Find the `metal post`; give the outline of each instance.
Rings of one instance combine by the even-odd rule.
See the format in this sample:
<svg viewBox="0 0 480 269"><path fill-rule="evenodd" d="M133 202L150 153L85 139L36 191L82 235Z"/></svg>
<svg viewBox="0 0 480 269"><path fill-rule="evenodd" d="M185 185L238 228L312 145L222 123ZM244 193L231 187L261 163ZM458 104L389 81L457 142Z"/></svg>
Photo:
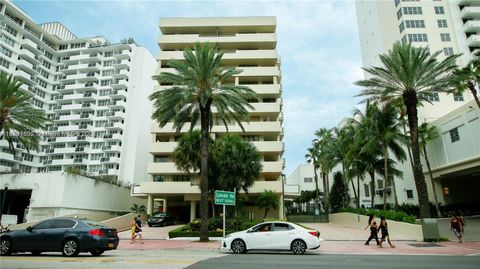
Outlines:
<svg viewBox="0 0 480 269"><path fill-rule="evenodd" d="M223 236L225 239L225 204L223 204Z"/></svg>

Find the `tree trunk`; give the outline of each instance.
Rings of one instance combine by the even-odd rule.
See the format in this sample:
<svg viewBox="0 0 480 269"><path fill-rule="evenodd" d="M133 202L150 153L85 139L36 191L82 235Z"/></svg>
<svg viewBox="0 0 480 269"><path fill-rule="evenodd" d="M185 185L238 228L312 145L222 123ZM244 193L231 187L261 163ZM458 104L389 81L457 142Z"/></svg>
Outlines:
<svg viewBox="0 0 480 269"><path fill-rule="evenodd" d="M427 188L424 175L422 170L422 166L420 158L420 150L418 136L418 123L417 106L418 100L415 91L403 94L403 102L407 109L408 120L409 124L411 145L412 150L413 164L413 173L419 202L420 212L420 218L430 218L429 200L428 195Z"/></svg>
<svg viewBox="0 0 480 269"><path fill-rule="evenodd" d="M264 218L263 219L265 220L267 216L269 209L270 208L265 208L264 214Z"/></svg>
<svg viewBox="0 0 480 269"><path fill-rule="evenodd" d="M424 156L429 174L432 187L432 190L434 195L434 199L437 215L437 217L441 217L442 216L441 213L437 196L433 180L433 173L432 173L429 161L427 154L426 147L421 147L423 148Z"/></svg>
<svg viewBox="0 0 480 269"><path fill-rule="evenodd" d="M328 185L328 173L324 172L323 173L323 177L322 175L323 180L324 190L324 197L325 211L328 215L329 211L329 198L328 194L329 190Z"/></svg>
<svg viewBox="0 0 480 269"><path fill-rule="evenodd" d="M475 101L478 107L480 108L480 101L477 95L477 92L472 82L469 82L468 84L468 88L472 94Z"/></svg>
<svg viewBox="0 0 480 269"><path fill-rule="evenodd" d="M398 198L396 190L395 179L395 178L392 174L391 179L391 181L392 191L394 195L394 210L397 210L399 205L398 204Z"/></svg>
<svg viewBox="0 0 480 269"><path fill-rule="evenodd" d="M314 175L315 185L315 199L316 207L318 206L319 202L319 193L318 182L317 169L316 164L316 160L317 159L313 158Z"/></svg>
<svg viewBox="0 0 480 269"><path fill-rule="evenodd" d="M407 146L407 150L409 158L409 161L411 165L411 166L413 172L413 166L414 168L412 155L411 148L410 144L405 145ZM402 117L402 121L403 131L405 136L408 136L408 134L405 123L403 119L403 115Z"/></svg>
<svg viewBox="0 0 480 269"><path fill-rule="evenodd" d="M202 135L200 148L201 158L201 163L200 172L201 176L200 189L201 193L200 208L201 223L200 230L200 242L209 242L208 233L208 170L208 152L209 130L209 126L210 110L208 105L207 108L201 109L201 131Z"/></svg>
<svg viewBox="0 0 480 269"><path fill-rule="evenodd" d="M358 197L357 202L357 208L360 208L360 178L361 177L357 176L357 199Z"/></svg>
<svg viewBox="0 0 480 269"><path fill-rule="evenodd" d="M212 218L215 218L215 204L214 197L212 197Z"/></svg>
<svg viewBox="0 0 480 269"><path fill-rule="evenodd" d="M388 180L388 150L385 145L384 147L383 145L384 161L384 180L383 199L383 210L386 210L386 192Z"/></svg>
<svg viewBox="0 0 480 269"><path fill-rule="evenodd" d="M356 188L355 188L353 180L346 175L345 169L343 163L342 164L343 176L348 180L346 181L350 181L354 195L354 198L357 203L357 197ZM344 185L348 186L348 183L347 183Z"/></svg>
<svg viewBox="0 0 480 269"><path fill-rule="evenodd" d="M371 178L371 207L374 208L375 204L375 188L376 190L375 183L375 173L374 171L370 171L368 172Z"/></svg>

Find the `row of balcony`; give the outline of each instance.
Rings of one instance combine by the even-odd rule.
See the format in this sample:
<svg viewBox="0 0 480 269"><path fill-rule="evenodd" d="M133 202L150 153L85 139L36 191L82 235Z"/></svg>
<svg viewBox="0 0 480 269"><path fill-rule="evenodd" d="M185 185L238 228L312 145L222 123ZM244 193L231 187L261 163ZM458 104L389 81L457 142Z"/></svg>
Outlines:
<svg viewBox="0 0 480 269"><path fill-rule="evenodd" d="M45 165L49 165L53 166L60 165L83 165L90 164L88 165L107 164L109 163L116 164L120 163L120 158L114 157L105 157L98 160L88 160L80 158L76 158L66 159L44 160L43 163Z"/></svg>
<svg viewBox="0 0 480 269"><path fill-rule="evenodd" d="M222 63L229 64L255 63L260 64L270 65L275 66L279 61L279 56L277 50L273 49L269 50L236 50L233 52L226 51L222 59ZM160 51L157 56L157 59L161 61L175 60L179 60L183 59L183 51Z"/></svg>
<svg viewBox="0 0 480 269"><path fill-rule="evenodd" d="M167 162L163 163L147 163L147 174L182 174L187 172L179 170L173 162ZM261 161L262 169L261 173L282 173L283 169L285 165L283 159L278 161Z"/></svg>
<svg viewBox="0 0 480 269"><path fill-rule="evenodd" d="M251 34L245 33L238 33L236 34L221 36L205 36L197 34L181 34L175 35L163 34L158 37L157 41L162 50L171 49L177 49L183 47L192 45L196 42L208 42L217 44L221 49L240 47L243 45L250 47L254 46L259 49L276 49L277 38L275 33L255 33Z"/></svg>
<svg viewBox="0 0 480 269"><path fill-rule="evenodd" d="M241 85L247 87L253 90L254 91L259 95L264 95L275 96L280 95L282 91L281 89L281 85L279 84L250 84L248 85ZM155 91L167 89L171 87L172 86L157 86L159 85L155 86Z"/></svg>
<svg viewBox="0 0 480 269"><path fill-rule="evenodd" d="M254 141L250 143L252 143L257 149L260 153L279 152L284 152L284 143L280 141ZM169 154L173 153L175 149L178 145L178 142L155 142L150 145L149 152L153 154Z"/></svg>
<svg viewBox="0 0 480 269"><path fill-rule="evenodd" d="M270 122L257 122L243 123L243 125L245 132L260 133L283 133L283 128L281 122L277 121ZM157 123L152 123L152 133L159 133L174 134L175 130L173 127L173 123L168 123L163 127L159 127ZM244 133L238 124L232 124L227 127L230 134L231 133ZM226 133L227 131L225 126L221 125L216 125L212 127L212 132L217 133ZM190 127L187 123L180 131L182 133L188 132Z"/></svg>
<svg viewBox="0 0 480 269"><path fill-rule="evenodd" d="M281 76L280 70L278 67L272 66L257 66L255 67L238 67L240 68L237 68L242 70L242 72L234 76L243 77L277 77ZM177 73L176 72L176 70L172 68L161 68L161 72Z"/></svg>

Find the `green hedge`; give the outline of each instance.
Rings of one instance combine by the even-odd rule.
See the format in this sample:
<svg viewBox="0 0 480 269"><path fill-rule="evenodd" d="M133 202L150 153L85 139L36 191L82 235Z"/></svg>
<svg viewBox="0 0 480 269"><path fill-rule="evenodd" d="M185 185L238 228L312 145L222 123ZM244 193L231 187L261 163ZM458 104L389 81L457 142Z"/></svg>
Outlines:
<svg viewBox="0 0 480 269"><path fill-rule="evenodd" d="M387 211L373 209L355 208L344 208L339 211L342 212L347 212L354 213L362 215L367 215L367 216L372 214L377 217L379 217L383 216L387 219L397 221L415 224L416 220L416 216L409 215L406 213L402 211L393 211L385 210Z"/></svg>

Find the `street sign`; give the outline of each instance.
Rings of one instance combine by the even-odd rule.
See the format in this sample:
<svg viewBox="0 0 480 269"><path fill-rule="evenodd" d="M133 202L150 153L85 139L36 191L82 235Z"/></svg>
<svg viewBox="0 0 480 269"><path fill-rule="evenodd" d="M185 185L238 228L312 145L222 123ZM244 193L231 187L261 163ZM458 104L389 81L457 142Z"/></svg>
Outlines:
<svg viewBox="0 0 480 269"><path fill-rule="evenodd" d="M222 191L216 190L215 193L215 204L220 205L235 205L236 200L235 193L235 192Z"/></svg>

